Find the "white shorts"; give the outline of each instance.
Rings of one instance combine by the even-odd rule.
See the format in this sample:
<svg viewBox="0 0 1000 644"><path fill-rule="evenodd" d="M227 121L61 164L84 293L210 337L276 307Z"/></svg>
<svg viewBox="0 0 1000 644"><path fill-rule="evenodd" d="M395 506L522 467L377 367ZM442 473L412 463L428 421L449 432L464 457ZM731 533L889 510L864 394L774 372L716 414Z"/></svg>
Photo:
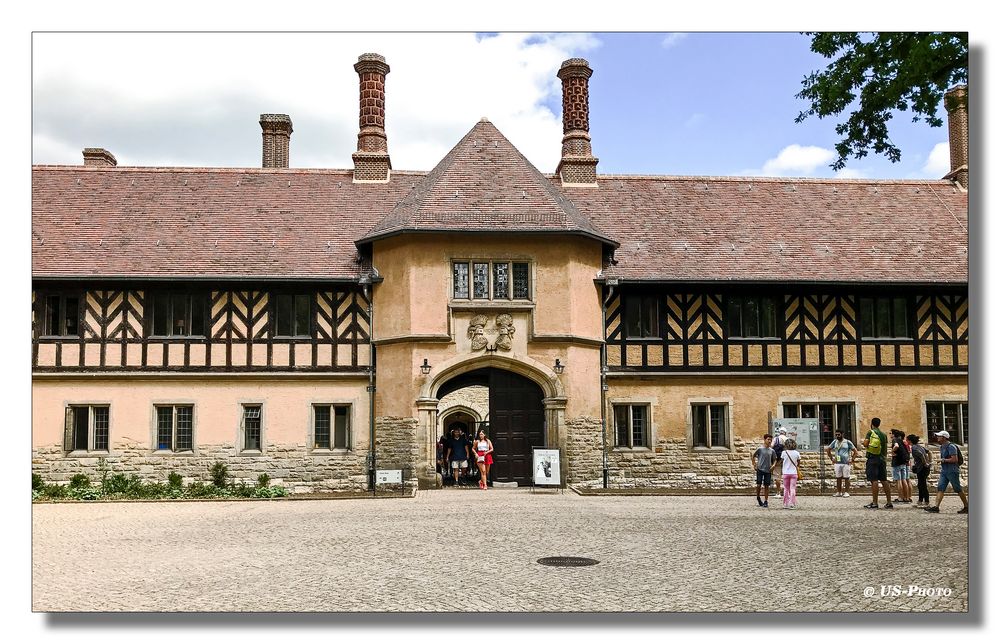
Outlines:
<svg viewBox="0 0 1000 644"><path fill-rule="evenodd" d="M454 469L465 468L469 465L467 459L462 461L451 461L451 468Z"/></svg>
<svg viewBox="0 0 1000 644"><path fill-rule="evenodd" d="M838 463L834 464L835 478L851 478L851 471L852 467L850 463L843 464Z"/></svg>

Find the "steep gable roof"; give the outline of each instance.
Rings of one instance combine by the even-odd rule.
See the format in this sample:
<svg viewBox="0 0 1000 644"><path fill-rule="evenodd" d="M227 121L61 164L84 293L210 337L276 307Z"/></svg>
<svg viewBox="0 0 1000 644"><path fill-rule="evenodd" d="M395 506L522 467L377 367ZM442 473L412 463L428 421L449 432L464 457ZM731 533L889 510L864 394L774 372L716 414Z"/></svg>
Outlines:
<svg viewBox="0 0 1000 644"><path fill-rule="evenodd" d="M428 175L357 243L360 247L382 238L406 232L548 232L578 234L599 240L610 246L618 244L603 233L543 175L487 120L483 119L474 126Z"/></svg>

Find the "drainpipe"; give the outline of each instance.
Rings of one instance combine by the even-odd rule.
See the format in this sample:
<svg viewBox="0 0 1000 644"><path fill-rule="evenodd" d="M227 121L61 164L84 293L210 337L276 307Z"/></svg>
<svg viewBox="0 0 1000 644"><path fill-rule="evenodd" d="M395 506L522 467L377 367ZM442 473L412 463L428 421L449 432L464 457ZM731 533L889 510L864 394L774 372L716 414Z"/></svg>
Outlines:
<svg viewBox="0 0 1000 644"><path fill-rule="evenodd" d="M376 347L374 343L374 307L373 303L374 279L366 276L360 280L368 305L367 309L369 320L369 382L367 389L369 396L369 448L367 460L368 464L368 480L369 488L374 494L375 490L376 462L375 427L376 359ZM373 278L378 278L377 269L372 265Z"/></svg>
<svg viewBox="0 0 1000 644"><path fill-rule="evenodd" d="M606 315L607 305L610 301L617 283L617 279L607 279L606 285L608 289L607 295L602 301L602 333L606 336L601 348L600 380L601 402L602 452L602 476L604 489L609 488L609 475L607 441L606 393L608 388L606 375L607 371L606 348L607 344L606 329L607 319Z"/></svg>

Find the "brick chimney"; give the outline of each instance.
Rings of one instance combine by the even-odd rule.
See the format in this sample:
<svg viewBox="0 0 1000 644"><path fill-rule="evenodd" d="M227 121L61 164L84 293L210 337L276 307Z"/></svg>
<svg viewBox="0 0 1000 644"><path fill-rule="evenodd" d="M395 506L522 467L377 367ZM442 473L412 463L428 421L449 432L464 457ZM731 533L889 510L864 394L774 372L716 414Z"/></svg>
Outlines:
<svg viewBox="0 0 1000 644"><path fill-rule="evenodd" d="M293 130L290 116L283 114L261 114L259 122L262 129L263 144L262 149L262 168L289 168L289 151L290 137Z"/></svg>
<svg viewBox="0 0 1000 644"><path fill-rule="evenodd" d="M383 56L373 53L365 53L360 56L354 68L359 75L360 91L358 149L352 156L354 163L354 182L388 182L391 166L385 130L385 76L389 73L390 69Z"/></svg>
<svg viewBox="0 0 1000 644"><path fill-rule="evenodd" d="M563 96L562 106L563 112L563 123L562 156L556 171L560 176L563 185L596 185L596 167L599 160L593 156L589 131L589 79L593 73L586 59L574 58L563 62L557 75L561 79Z"/></svg>
<svg viewBox="0 0 1000 644"><path fill-rule="evenodd" d="M117 161L113 154L107 150L102 148L84 148L83 152L84 166L94 166L113 167L117 166Z"/></svg>
<svg viewBox="0 0 1000 644"><path fill-rule="evenodd" d="M968 189L968 165L969 161L968 144L969 140L968 129L968 108L967 85L959 85L945 92L945 106L948 113L949 144L950 150L950 171L946 177L954 180L960 184L963 188Z"/></svg>

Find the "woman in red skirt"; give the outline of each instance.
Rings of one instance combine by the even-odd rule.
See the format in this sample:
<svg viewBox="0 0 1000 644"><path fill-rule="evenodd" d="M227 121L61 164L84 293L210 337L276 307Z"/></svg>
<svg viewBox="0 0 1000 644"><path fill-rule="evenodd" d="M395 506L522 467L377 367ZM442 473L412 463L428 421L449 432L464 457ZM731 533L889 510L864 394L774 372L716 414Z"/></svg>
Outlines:
<svg viewBox="0 0 1000 644"><path fill-rule="evenodd" d="M494 450L492 442L487 438L484 430L480 429L474 446L477 454L477 465L479 469L481 477L479 484L480 489L487 490L487 479L490 467L493 462L492 454Z"/></svg>

